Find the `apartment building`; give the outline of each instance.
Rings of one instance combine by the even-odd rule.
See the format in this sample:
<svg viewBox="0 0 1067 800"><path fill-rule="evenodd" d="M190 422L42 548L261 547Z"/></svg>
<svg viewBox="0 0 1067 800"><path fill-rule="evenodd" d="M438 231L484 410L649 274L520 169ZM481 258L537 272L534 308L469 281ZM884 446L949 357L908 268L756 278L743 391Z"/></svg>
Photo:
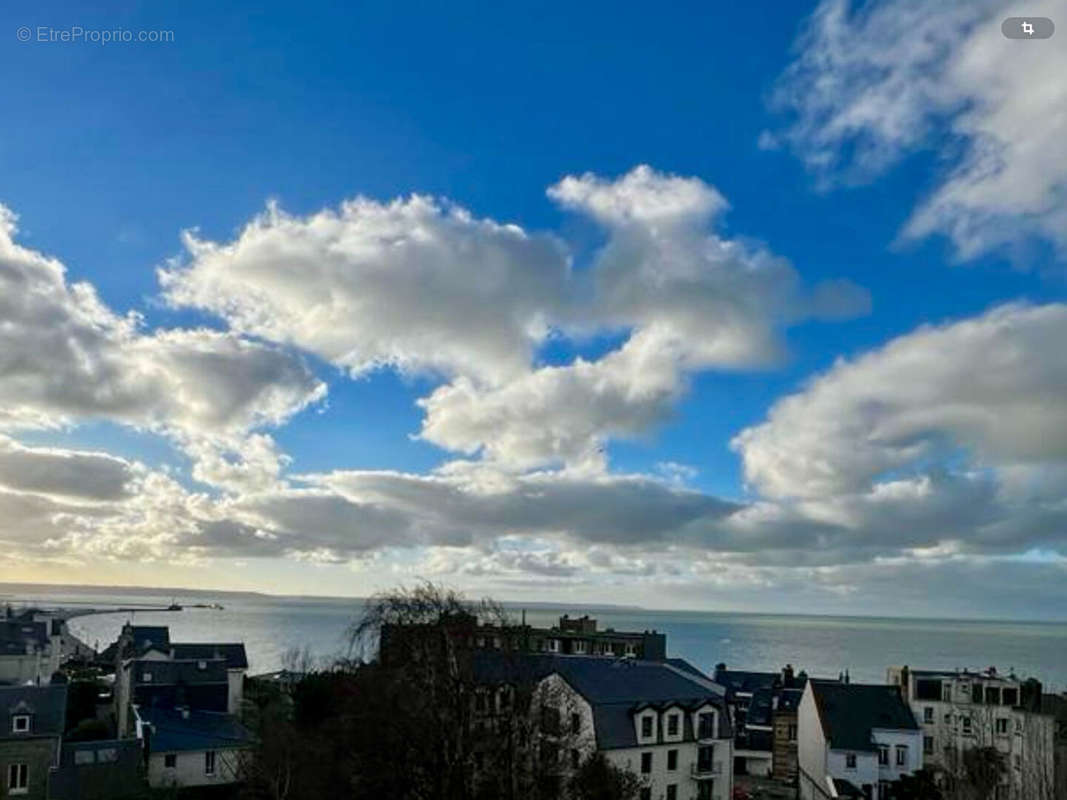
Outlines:
<svg viewBox="0 0 1067 800"><path fill-rule="evenodd" d="M983 670L961 670L913 669L904 666L887 668L887 680L900 688L922 729L924 764L947 779L963 770L963 754L970 749L991 748L1001 753L1005 769L997 794L998 800L1044 800L1053 796L1054 778L1054 723L1051 715L1042 711L1042 685L1037 681L999 672L993 667Z"/></svg>

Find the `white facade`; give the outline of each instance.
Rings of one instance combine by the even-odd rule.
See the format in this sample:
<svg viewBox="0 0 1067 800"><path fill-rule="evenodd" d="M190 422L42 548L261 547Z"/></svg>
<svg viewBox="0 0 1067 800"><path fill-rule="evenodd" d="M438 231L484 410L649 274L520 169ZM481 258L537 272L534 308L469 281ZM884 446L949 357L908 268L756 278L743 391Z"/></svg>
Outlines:
<svg viewBox="0 0 1067 800"><path fill-rule="evenodd" d="M994 747L1003 755L1008 768L1000 795L1006 800L1046 800L1052 793L1054 723L1050 717L1020 708L1022 684L1016 679L988 672L912 671L899 667L891 667L886 671L889 682L900 686L922 731L925 764L937 770L953 771L961 753L976 747ZM927 687L927 692L920 693L917 686L920 679ZM940 689L936 700L930 691L931 687ZM980 693L982 702L975 702L976 693Z"/></svg>
<svg viewBox="0 0 1067 800"><path fill-rule="evenodd" d="M710 703L694 710L687 710L676 704L660 708L645 708L634 715L633 720L636 747L598 748L610 763L637 775L650 800L730 800L732 793L733 742L731 737L718 738L720 710ZM550 675L538 688L538 703L548 701L559 709L563 730L558 740L560 763L564 773L569 772L575 759L580 763L598 749L592 706L559 675ZM701 714L712 714L711 731L714 735L706 739L686 739L687 719L694 736L700 729ZM674 715L676 723L668 721Z"/></svg>
<svg viewBox="0 0 1067 800"><path fill-rule="evenodd" d="M232 749L210 751L200 750L183 751L172 753L152 753L148 760L147 781L152 788L159 788L177 786L186 787L219 785L232 783L238 780L241 751Z"/></svg>
<svg viewBox="0 0 1067 800"><path fill-rule="evenodd" d="M845 780L862 790L866 786L870 787L873 799L882 796L880 788L922 768L922 735L920 730L908 730L872 728L870 732L870 744L868 749L846 750L832 747L826 737L815 699L811 682L809 682L802 697L798 711L798 741L799 797L803 800L821 800L838 796L833 785L833 779Z"/></svg>

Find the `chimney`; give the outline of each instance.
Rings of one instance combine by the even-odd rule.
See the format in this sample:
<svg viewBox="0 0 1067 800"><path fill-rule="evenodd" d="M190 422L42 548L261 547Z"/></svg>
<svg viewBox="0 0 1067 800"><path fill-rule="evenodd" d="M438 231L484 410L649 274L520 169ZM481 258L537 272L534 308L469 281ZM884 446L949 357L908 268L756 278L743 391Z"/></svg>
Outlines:
<svg viewBox="0 0 1067 800"><path fill-rule="evenodd" d="M786 664L782 671L782 682L784 688L792 688L794 685L794 671L791 664Z"/></svg>
<svg viewBox="0 0 1067 800"><path fill-rule="evenodd" d="M900 679L900 683L903 697L905 700L909 700L911 695L910 682L910 670L908 665L904 665L901 670Z"/></svg>

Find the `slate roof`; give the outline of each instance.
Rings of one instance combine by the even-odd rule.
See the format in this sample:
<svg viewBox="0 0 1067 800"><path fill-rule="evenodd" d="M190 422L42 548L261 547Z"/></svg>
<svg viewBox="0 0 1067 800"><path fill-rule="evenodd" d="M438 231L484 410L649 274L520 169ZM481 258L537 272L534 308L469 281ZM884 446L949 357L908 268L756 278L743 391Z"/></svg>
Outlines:
<svg viewBox="0 0 1067 800"><path fill-rule="evenodd" d="M866 797L863 791L846 779L832 778L838 797L845 798L857 798L861 800Z"/></svg>
<svg viewBox="0 0 1067 800"><path fill-rule="evenodd" d="M0 687L0 741L14 740L38 737L58 737L64 732L67 700L67 685ZM12 717L23 714L30 714L30 731L26 733L14 733Z"/></svg>
<svg viewBox="0 0 1067 800"><path fill-rule="evenodd" d="M248 669L248 661L244 643L171 643L170 648L175 659L201 660L222 658L226 662L227 669Z"/></svg>
<svg viewBox="0 0 1067 800"><path fill-rule="evenodd" d="M846 683L827 681L811 680L810 684L825 736L832 749L860 751L872 751L877 750L871 735L872 729L919 730L919 726L896 686Z"/></svg>
<svg viewBox="0 0 1067 800"><path fill-rule="evenodd" d="M715 670L714 680L721 685L731 694L739 692L748 693L755 693L759 688L771 687L777 682L781 680L781 675L777 672L765 672L717 669Z"/></svg>
<svg viewBox="0 0 1067 800"><path fill-rule="evenodd" d="M235 717L227 714L192 710L184 717L182 712L172 709L138 708L138 717L151 725L148 748L151 753L228 749L245 747L251 744L253 735Z"/></svg>
<svg viewBox="0 0 1067 800"><path fill-rule="evenodd" d="M665 663L689 673L706 681L714 681L711 677L701 671L683 658L665 658Z"/></svg>
<svg viewBox="0 0 1067 800"><path fill-rule="evenodd" d="M772 722L774 691L769 687L762 687L754 692L748 707L745 724L750 725L770 726Z"/></svg>
<svg viewBox="0 0 1067 800"><path fill-rule="evenodd" d="M165 647L170 644L169 626L131 626L132 641L135 647L139 649L144 649L151 645L159 647Z"/></svg>

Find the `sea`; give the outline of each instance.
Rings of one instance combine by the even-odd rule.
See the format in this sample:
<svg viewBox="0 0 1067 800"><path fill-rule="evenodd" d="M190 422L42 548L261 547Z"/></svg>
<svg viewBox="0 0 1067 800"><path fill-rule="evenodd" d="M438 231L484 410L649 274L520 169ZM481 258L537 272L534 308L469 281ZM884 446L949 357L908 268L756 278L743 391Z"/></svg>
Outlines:
<svg viewBox="0 0 1067 800"><path fill-rule="evenodd" d="M682 657L709 674L721 662L734 669L773 671L789 664L816 677L836 677L847 670L852 681L884 683L887 666L907 664L913 668L984 669L991 667L1041 680L1047 691L1067 691L1067 622L1000 621L658 610L613 606L550 605L508 606L508 610L535 626L552 626L563 613L594 616L600 627L626 631L656 630L667 635L668 655ZM131 608L180 604L182 611L129 611L75 617L69 624L70 631L88 645L102 649L115 639L125 621L146 625L169 625L173 641L204 642L245 642L252 675L280 669L286 650L305 647L323 663L347 653L347 629L363 613L363 600L347 598L285 597L245 593L184 593L180 590L159 591L0 585L0 604L97 608ZM196 604L219 604L221 608L192 607Z"/></svg>

